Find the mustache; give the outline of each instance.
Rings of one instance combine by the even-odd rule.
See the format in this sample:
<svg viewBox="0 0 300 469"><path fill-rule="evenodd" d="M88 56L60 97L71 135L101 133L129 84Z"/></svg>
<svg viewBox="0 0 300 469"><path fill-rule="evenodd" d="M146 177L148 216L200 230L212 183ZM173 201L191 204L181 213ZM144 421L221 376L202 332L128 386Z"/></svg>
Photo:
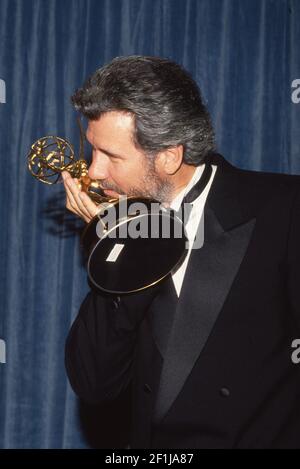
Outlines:
<svg viewBox="0 0 300 469"><path fill-rule="evenodd" d="M124 195L124 193L117 185L111 184L105 181L99 181L99 182L101 189L106 190L111 190L121 195Z"/></svg>

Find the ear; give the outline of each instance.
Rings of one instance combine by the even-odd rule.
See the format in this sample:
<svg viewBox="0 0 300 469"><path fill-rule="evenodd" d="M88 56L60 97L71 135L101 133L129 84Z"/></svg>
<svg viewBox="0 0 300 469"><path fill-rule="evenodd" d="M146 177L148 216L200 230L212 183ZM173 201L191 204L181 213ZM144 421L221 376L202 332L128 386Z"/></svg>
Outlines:
<svg viewBox="0 0 300 469"><path fill-rule="evenodd" d="M171 147L163 151L158 153L155 160L156 168L161 174L170 175L174 175L180 168L183 161L183 145L179 145L175 147Z"/></svg>

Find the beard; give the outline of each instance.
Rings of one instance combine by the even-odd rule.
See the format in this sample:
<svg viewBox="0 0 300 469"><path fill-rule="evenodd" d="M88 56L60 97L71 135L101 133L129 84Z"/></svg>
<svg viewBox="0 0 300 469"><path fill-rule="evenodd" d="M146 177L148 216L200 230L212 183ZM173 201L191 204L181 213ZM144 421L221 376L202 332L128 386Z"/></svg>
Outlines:
<svg viewBox="0 0 300 469"><path fill-rule="evenodd" d="M132 197L149 198L157 201L161 203L170 203L172 199L172 194L174 189L174 185L166 179L160 177L156 171L154 161L151 157L146 157L146 166L145 171L142 177L141 186L132 186L128 189L126 193L117 185L102 180L101 185L102 189L112 190L120 195L124 195Z"/></svg>

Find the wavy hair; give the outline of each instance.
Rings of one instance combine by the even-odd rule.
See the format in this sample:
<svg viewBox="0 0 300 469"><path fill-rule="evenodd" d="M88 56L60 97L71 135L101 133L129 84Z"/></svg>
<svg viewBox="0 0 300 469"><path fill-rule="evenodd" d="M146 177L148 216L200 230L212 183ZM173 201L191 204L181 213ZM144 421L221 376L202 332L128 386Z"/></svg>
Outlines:
<svg viewBox="0 0 300 469"><path fill-rule="evenodd" d="M82 88L78 89L71 98L73 106L89 120L98 120L102 113L113 111L129 112L133 115L135 124L133 137L136 147L143 150L147 155L154 155L163 150L175 146L184 145L184 163L196 166L202 163L206 156L214 150L214 134L209 114L202 100L200 91L196 83L188 73L179 65L165 58L137 56L118 57L95 72L85 83Z"/></svg>

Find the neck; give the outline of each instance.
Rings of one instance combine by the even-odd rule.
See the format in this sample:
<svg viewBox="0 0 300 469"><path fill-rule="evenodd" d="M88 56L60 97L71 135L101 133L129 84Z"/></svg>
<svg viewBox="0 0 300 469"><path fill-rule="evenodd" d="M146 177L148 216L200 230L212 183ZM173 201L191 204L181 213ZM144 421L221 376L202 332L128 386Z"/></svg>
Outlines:
<svg viewBox="0 0 300 469"><path fill-rule="evenodd" d="M192 178L195 172L196 168L196 166L186 165L188 164L182 164L180 168L175 174L170 177L170 182L173 186L173 190L171 194L171 198L170 202L175 199L178 194L186 187Z"/></svg>

